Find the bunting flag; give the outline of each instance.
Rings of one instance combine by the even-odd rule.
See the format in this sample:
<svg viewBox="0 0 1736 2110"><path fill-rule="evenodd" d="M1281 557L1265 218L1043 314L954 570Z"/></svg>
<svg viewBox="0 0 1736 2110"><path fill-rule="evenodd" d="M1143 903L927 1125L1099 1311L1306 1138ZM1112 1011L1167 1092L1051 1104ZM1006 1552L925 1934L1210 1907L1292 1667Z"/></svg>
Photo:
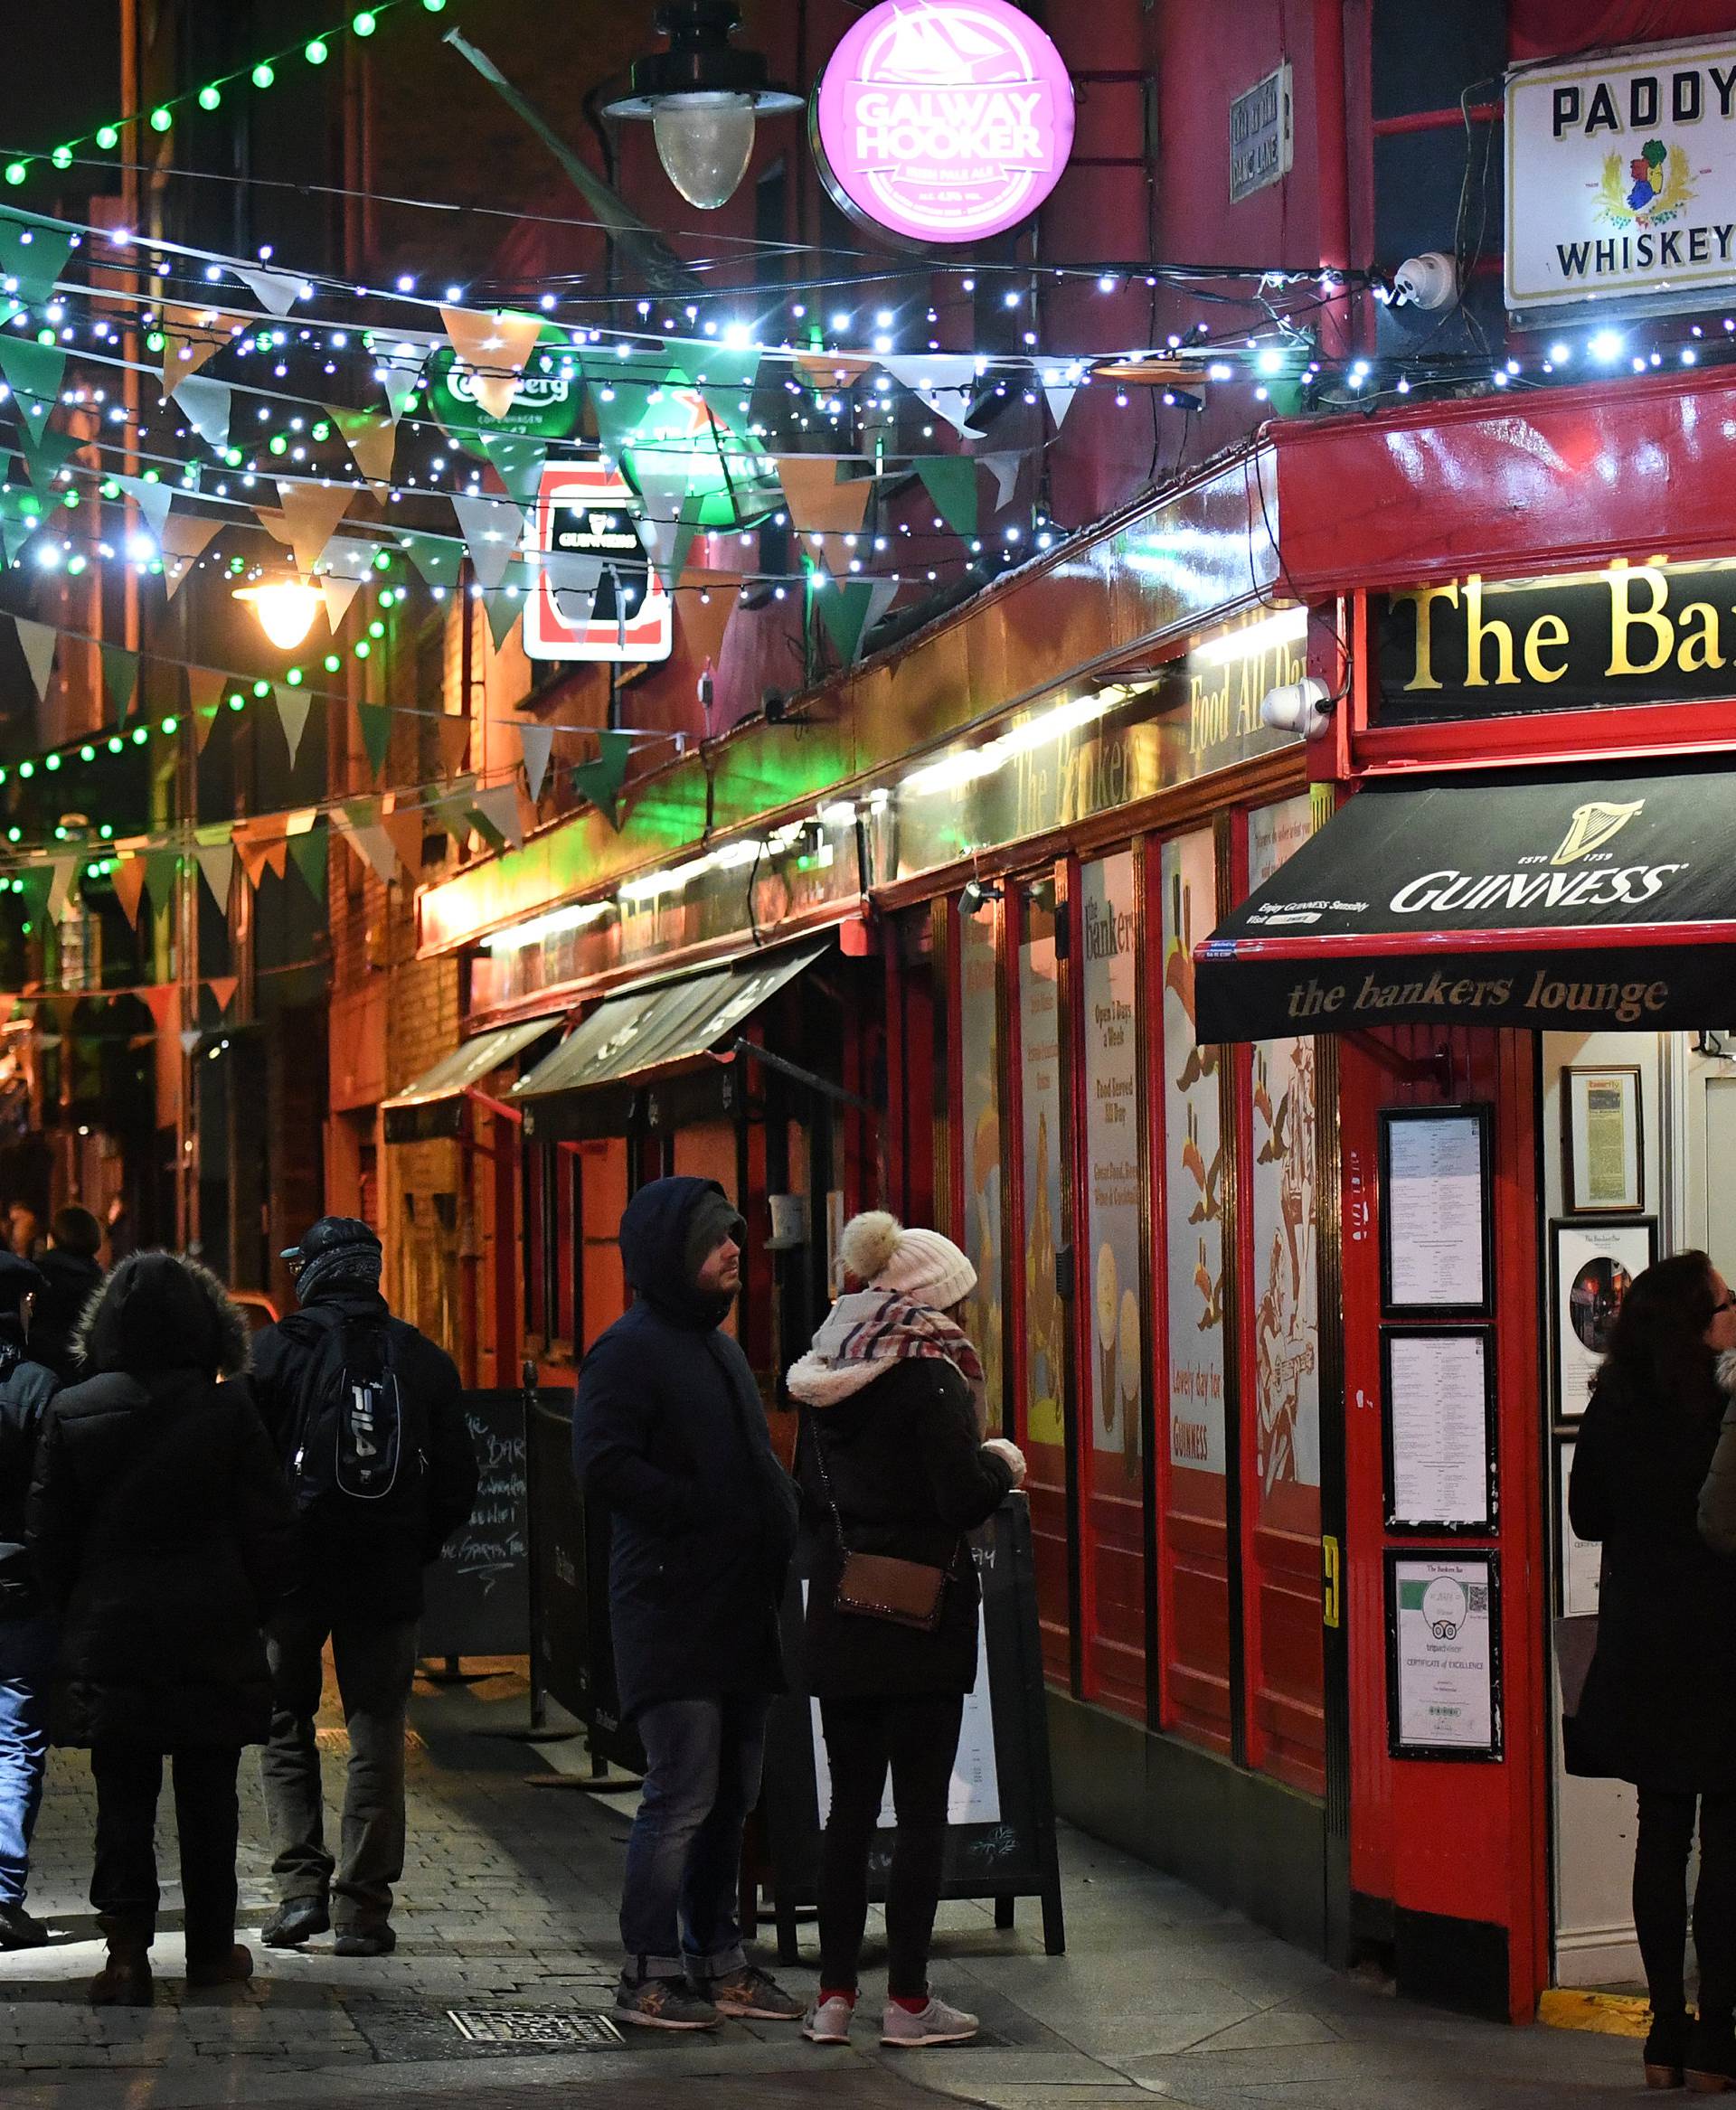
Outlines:
<svg viewBox="0 0 1736 2110"><path fill-rule="evenodd" d="M33 486L46 500L66 464L83 442L76 432L43 431L38 439L33 439L26 425L20 436L26 471Z"/></svg>
<svg viewBox="0 0 1736 2110"><path fill-rule="evenodd" d="M452 589L458 586L464 552L462 543L451 537L409 531L398 533L398 546L407 555L428 586Z"/></svg>
<svg viewBox="0 0 1736 2110"><path fill-rule="evenodd" d="M407 874L413 876L420 870L422 843L425 831L424 815L420 810L413 808L382 815L380 822L391 843L398 861Z"/></svg>
<svg viewBox="0 0 1736 2110"><path fill-rule="evenodd" d="M814 353L795 354L794 363L807 381L820 391L828 391L835 388L847 388L872 371L876 362L869 357L844 353Z"/></svg>
<svg viewBox="0 0 1736 2110"><path fill-rule="evenodd" d="M330 633L335 636L340 627L361 586L361 581L326 574L316 580L323 599Z"/></svg>
<svg viewBox="0 0 1736 2110"><path fill-rule="evenodd" d="M486 589L497 589L504 583L507 567L524 535L525 515L518 504L481 495L454 495L451 500L477 581Z"/></svg>
<svg viewBox="0 0 1736 2110"><path fill-rule="evenodd" d="M256 890L269 864L282 877L288 852L287 840L281 830L269 822L249 821L237 824L232 832L232 843L248 884Z"/></svg>
<svg viewBox="0 0 1736 2110"><path fill-rule="evenodd" d="M105 643L99 647L105 683L115 704L118 726L124 726L132 705L137 683L138 654L119 645Z"/></svg>
<svg viewBox="0 0 1736 2110"><path fill-rule="evenodd" d="M968 353L930 353L882 357L879 363L900 384L912 391L929 410L967 437L981 437L980 430L968 423L969 403L980 381L976 356Z"/></svg>
<svg viewBox="0 0 1736 2110"><path fill-rule="evenodd" d="M152 541L161 548L175 495L173 488L166 484L129 476L118 476L114 480L139 508Z"/></svg>
<svg viewBox="0 0 1736 2110"><path fill-rule="evenodd" d="M203 984L212 995L220 1017L227 1013L239 984L239 977L232 976L209 977Z"/></svg>
<svg viewBox="0 0 1736 2110"><path fill-rule="evenodd" d="M0 490L0 548L7 564L14 562L42 522L42 510L39 502L19 490Z"/></svg>
<svg viewBox="0 0 1736 2110"><path fill-rule="evenodd" d="M237 276L271 314L279 317L288 314L303 293L303 283L291 275L254 267L248 268L236 265L231 267Z"/></svg>
<svg viewBox="0 0 1736 2110"><path fill-rule="evenodd" d="M187 375L179 380L175 391L176 406L190 425L213 451L221 452L228 447L232 393L230 384L215 378Z"/></svg>
<svg viewBox="0 0 1736 2110"><path fill-rule="evenodd" d="M1059 385L1044 384L1043 392L1056 432L1060 431L1078 390L1078 384Z"/></svg>
<svg viewBox="0 0 1736 2110"><path fill-rule="evenodd" d="M443 714L436 730L440 755L442 774L448 778L454 777L462 770L471 740L471 722L467 714Z"/></svg>
<svg viewBox="0 0 1736 2110"><path fill-rule="evenodd" d="M607 730L599 731L599 751L598 760L576 767L571 773L572 787L605 817L612 830L618 827L618 806L631 749L630 735Z"/></svg>
<svg viewBox="0 0 1736 2110"><path fill-rule="evenodd" d="M0 221L0 275L17 281L17 299L27 306L43 306L49 300L70 256L76 230L65 223L8 212Z"/></svg>
<svg viewBox="0 0 1736 2110"><path fill-rule="evenodd" d="M167 520L161 538L165 587L168 598L173 599L181 583L211 542L227 523L221 520L211 520L186 514L172 514Z"/></svg>
<svg viewBox="0 0 1736 2110"><path fill-rule="evenodd" d="M524 368L544 327L542 317L505 313L495 316L458 307L441 307L441 320L460 367L467 370L469 388L475 401L488 416L500 420L510 411Z"/></svg>
<svg viewBox="0 0 1736 2110"><path fill-rule="evenodd" d="M52 876L47 900L48 919L58 924L70 899L73 880L80 861L76 855L56 857L52 863Z"/></svg>
<svg viewBox="0 0 1736 2110"><path fill-rule="evenodd" d="M324 557L336 528L355 495L353 487L299 482L284 477L277 483L284 525L283 538L292 546L299 570L311 575Z"/></svg>
<svg viewBox="0 0 1736 2110"><path fill-rule="evenodd" d="M832 457L796 455L775 457L792 523L801 532L826 533L860 532L874 483L873 477L854 477L841 482L838 478L838 465Z"/></svg>
<svg viewBox="0 0 1736 2110"><path fill-rule="evenodd" d="M181 1029L178 1037L184 1058L190 1060L196 1051L203 1037L201 1031L193 1026Z"/></svg>
<svg viewBox="0 0 1736 2110"><path fill-rule="evenodd" d="M456 784L451 790L431 801L429 807L429 819L458 842L463 842L472 831L471 805L474 779L466 777Z"/></svg>
<svg viewBox="0 0 1736 2110"><path fill-rule="evenodd" d="M172 902L181 861L179 853L175 849L159 847L147 850L143 856L146 886L150 893L154 909L159 913L167 909Z"/></svg>
<svg viewBox="0 0 1736 2110"><path fill-rule="evenodd" d="M390 706L369 703L357 700L354 707L364 749L373 777L378 777L385 763L391 738L392 714Z"/></svg>
<svg viewBox="0 0 1736 2110"><path fill-rule="evenodd" d="M501 589L485 594L484 608L494 648L497 654L505 645L513 630L522 617L525 607L524 589L516 598Z"/></svg>
<svg viewBox="0 0 1736 2110"><path fill-rule="evenodd" d="M691 660L703 667L715 668L722 656L725 636L740 604L736 583L713 572L694 569L684 573L680 584L684 590L680 608L680 626L685 651Z"/></svg>
<svg viewBox="0 0 1736 2110"><path fill-rule="evenodd" d="M0 333L0 368L32 443L40 447L48 418L57 404L67 353L59 344L41 344L32 338L19 336Z"/></svg>
<svg viewBox="0 0 1736 2110"><path fill-rule="evenodd" d="M227 682L222 671L189 666L186 670L190 714L193 718L197 752L203 753L221 711Z"/></svg>
<svg viewBox="0 0 1736 2110"><path fill-rule="evenodd" d="M123 856L117 862L112 881L115 896L130 925L137 928L139 902L144 884L145 871L142 861L133 856Z"/></svg>
<svg viewBox="0 0 1736 2110"><path fill-rule="evenodd" d="M542 469L549 451L547 441L531 436L505 431L480 434L480 444L506 492L517 504L528 509L537 502Z"/></svg>
<svg viewBox="0 0 1736 2110"><path fill-rule="evenodd" d="M420 384L421 370L427 357L425 350L410 361L401 363L395 356L389 354L382 358L378 370L388 401L390 414L394 421L401 419Z"/></svg>
<svg viewBox="0 0 1736 2110"><path fill-rule="evenodd" d="M172 1017L178 1009L179 985L172 983L148 985L139 989L137 993L150 1012L159 1034L166 1030Z"/></svg>
<svg viewBox="0 0 1736 2110"><path fill-rule="evenodd" d="M194 855L202 875L219 910L227 913L235 862L235 852L232 841L195 847Z"/></svg>
<svg viewBox="0 0 1736 2110"><path fill-rule="evenodd" d="M373 542L352 536L333 537L325 552L320 577L329 576L348 583L362 583L373 572L380 546Z"/></svg>
<svg viewBox="0 0 1736 2110"><path fill-rule="evenodd" d="M184 381L197 375L201 368L225 347L230 335L239 334L241 325L235 323L225 334L224 319L215 308L200 309L165 302L157 327L163 341L163 390L165 396L175 396Z"/></svg>
<svg viewBox="0 0 1736 2110"><path fill-rule="evenodd" d="M498 847L516 849L523 843L524 833L520 824L516 785L510 784L474 792L471 797L471 811L478 829Z"/></svg>
<svg viewBox="0 0 1736 2110"><path fill-rule="evenodd" d="M682 503L678 518L656 517L648 512L635 523L655 575L665 591L671 591L678 582L697 529L697 506L691 495Z"/></svg>
<svg viewBox="0 0 1736 2110"><path fill-rule="evenodd" d="M396 853L390 836L379 822L377 802L364 800L348 802L342 810L332 813L329 824L350 844L353 850L383 883L391 883L397 872Z"/></svg>
<svg viewBox="0 0 1736 2110"><path fill-rule="evenodd" d="M322 830L291 837L288 845L289 857L316 901L323 906L326 899L328 848L326 836Z"/></svg>
<svg viewBox="0 0 1736 2110"><path fill-rule="evenodd" d="M58 632L53 626L23 617L15 617L14 620L18 638L39 702L43 702L52 674Z"/></svg>
<svg viewBox="0 0 1736 2110"><path fill-rule="evenodd" d="M815 602L844 665L852 664L858 657L866 631L887 608L897 590L897 580L869 579L834 579L823 586L816 578Z"/></svg>
<svg viewBox="0 0 1736 2110"><path fill-rule="evenodd" d="M580 630L590 622L596 591L600 581L604 560L598 555L578 551L552 551L541 553L541 570L546 577L555 609L562 621Z"/></svg>
<svg viewBox="0 0 1736 2110"><path fill-rule="evenodd" d="M959 455L918 458L914 466L929 497L950 530L961 538L969 539L976 535L978 513L975 460Z"/></svg>
<svg viewBox="0 0 1736 2110"><path fill-rule="evenodd" d="M521 725L518 729L523 762L529 796L533 803L539 799L549 765L554 730L547 725Z"/></svg>
<svg viewBox="0 0 1736 2110"><path fill-rule="evenodd" d="M353 410L327 404L327 413L340 431L362 476L379 495L385 495L390 488L398 437L398 418L389 410Z"/></svg>
<svg viewBox="0 0 1736 2110"><path fill-rule="evenodd" d="M1014 490L1024 457L1023 449L1006 449L979 454L973 458L988 469L995 478L996 488L995 505L997 510L1007 505Z"/></svg>
<svg viewBox="0 0 1736 2110"><path fill-rule="evenodd" d="M290 769L295 768L301 741L311 707L311 700L301 688L284 682L273 683L273 693L279 722L288 747Z"/></svg>

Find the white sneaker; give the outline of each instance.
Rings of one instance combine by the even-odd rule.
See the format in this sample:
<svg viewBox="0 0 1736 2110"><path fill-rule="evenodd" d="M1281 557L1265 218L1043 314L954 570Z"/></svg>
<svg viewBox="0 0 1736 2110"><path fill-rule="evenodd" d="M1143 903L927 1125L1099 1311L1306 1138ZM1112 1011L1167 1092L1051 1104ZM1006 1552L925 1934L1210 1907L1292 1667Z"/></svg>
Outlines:
<svg viewBox="0 0 1736 2110"><path fill-rule="evenodd" d="M854 2002L836 1995L823 2002L817 1997L810 2003L803 2019L801 2034L807 2039L821 2044L847 2044L854 2011Z"/></svg>
<svg viewBox="0 0 1736 2110"><path fill-rule="evenodd" d="M950 2006L931 1995L925 2009L914 2013L890 2000L883 2010L882 2044L889 2047L909 2048L960 2043L971 2039L979 2030L978 2017Z"/></svg>

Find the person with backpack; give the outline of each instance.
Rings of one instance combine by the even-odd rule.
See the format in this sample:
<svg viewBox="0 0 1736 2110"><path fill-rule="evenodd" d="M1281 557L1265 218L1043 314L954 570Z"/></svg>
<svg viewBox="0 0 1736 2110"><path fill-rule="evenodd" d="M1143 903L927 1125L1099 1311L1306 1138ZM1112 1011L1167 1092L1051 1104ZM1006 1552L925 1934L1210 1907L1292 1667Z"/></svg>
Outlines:
<svg viewBox="0 0 1736 2110"><path fill-rule="evenodd" d="M268 1946L295 1947L332 1928L339 1955L382 1955L396 1947L390 1914L405 1849L405 1737L426 1567L472 1512L478 1477L456 1365L434 1342L391 1313L378 1286L384 1256L377 1234L360 1220L324 1217L283 1257L295 1276L299 1309L253 1340L253 1380L261 1411L283 1463L298 1517L302 1582L268 1632L276 1706L261 1769L281 1903L261 1932ZM337 1856L326 1846L320 1766L315 1727L329 1639L351 1748Z"/></svg>
<svg viewBox="0 0 1736 2110"><path fill-rule="evenodd" d="M745 1224L717 1182L683 1175L648 1182L627 1205L618 1238L634 1305L591 1345L580 1372L572 1434L576 1474L610 1512L610 1624L622 1713L636 1722L648 1764L627 1849L619 1925L626 1958L615 2001L616 2019L641 2027L679 2030L716 2029L722 2018L798 2021L803 2005L744 1957L736 1914L745 1821L758 1801L771 1696L784 1689L778 1615L796 1533L796 1490L773 1452L762 1401L741 1345L722 1329L740 1288Z"/></svg>
<svg viewBox="0 0 1736 2110"><path fill-rule="evenodd" d="M108 1946L106 1964L89 1987L92 2005L150 2006L155 1996L149 1961L160 1898L153 1838L165 1757L172 1762L189 1985L221 1988L247 1982L252 1955L235 1941L240 1751L268 1733L271 1692L262 1627L293 1577L295 1519L276 1459L244 1380L246 1323L212 1275L169 1253L144 1252L118 1267L88 1315L80 1342L86 1380L56 1395L45 1412L27 1511L27 1545L47 1604L61 1623L49 1727L55 1744L89 1747L98 1804L90 1896Z"/></svg>
<svg viewBox="0 0 1736 2110"><path fill-rule="evenodd" d="M48 1686L55 1653L55 1631L24 1543L26 1505L42 1418L61 1382L55 1371L35 1358L30 1340L43 1285L35 1266L0 1251L0 1951L38 1946L49 1940L46 1928L24 1909L30 1842L41 1801L46 1763Z"/></svg>

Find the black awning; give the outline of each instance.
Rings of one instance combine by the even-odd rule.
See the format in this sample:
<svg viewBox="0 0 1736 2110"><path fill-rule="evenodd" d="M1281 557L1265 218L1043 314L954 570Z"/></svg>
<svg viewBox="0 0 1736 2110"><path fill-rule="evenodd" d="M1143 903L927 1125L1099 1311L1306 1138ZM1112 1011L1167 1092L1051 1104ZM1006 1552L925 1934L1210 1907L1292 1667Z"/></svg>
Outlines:
<svg viewBox="0 0 1736 2110"><path fill-rule="evenodd" d="M1723 1027L1736 1019L1736 774L1640 768L1591 777L1480 775L1377 785L1360 792L1195 948L1196 1032L1202 1044L1417 1022L1568 1030Z"/></svg>

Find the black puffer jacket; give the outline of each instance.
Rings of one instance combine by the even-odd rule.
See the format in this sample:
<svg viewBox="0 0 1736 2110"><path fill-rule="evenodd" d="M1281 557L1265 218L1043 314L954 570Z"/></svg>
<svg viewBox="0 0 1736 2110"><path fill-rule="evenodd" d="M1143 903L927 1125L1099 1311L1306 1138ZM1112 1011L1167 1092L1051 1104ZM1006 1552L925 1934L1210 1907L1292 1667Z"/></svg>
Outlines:
<svg viewBox="0 0 1736 2110"><path fill-rule="evenodd" d="M42 1609L33 1568L24 1544L26 1504L43 1417L60 1382L55 1372L26 1355L15 1321L0 1321L0 1618L31 1616Z"/></svg>
<svg viewBox="0 0 1736 2110"><path fill-rule="evenodd" d="M926 1356L891 1364L865 1387L826 1404L805 1407L797 1464L809 1579L804 1651L804 1686L819 1698L908 1697L971 1691L976 1676L979 1588L971 1551L963 1536L991 1516L1014 1484L1012 1467L981 1446L970 1389L951 1361ZM894 1557L951 1571L939 1629L929 1634L877 1617L838 1614L834 1602L842 1560L826 1479L849 1550ZM824 1446L824 1480L815 1446Z"/></svg>
<svg viewBox="0 0 1736 2110"><path fill-rule="evenodd" d="M39 1256L36 1262L46 1285L32 1318L29 1346L33 1359L54 1371L61 1383L70 1383L78 1375L74 1342L86 1309L103 1282L103 1270L95 1260L64 1248L52 1247Z"/></svg>
<svg viewBox="0 0 1736 2110"><path fill-rule="evenodd" d="M610 1597L613 1643L622 1708L627 1717L660 1700L716 1693L773 1693L784 1690L778 1613L796 1531L796 1492L771 1449L765 1413L749 1365L737 1342L718 1329L730 1300L703 1297L687 1280L684 1248L688 1223L703 1193L722 1192L716 1182L680 1176L650 1182L634 1197L623 1217L619 1237L628 1280L638 1293L636 1304L593 1343L579 1375L573 1432L575 1472L609 1506L611 1518Z"/></svg>
<svg viewBox="0 0 1736 2110"><path fill-rule="evenodd" d="M124 1261L110 1276L80 1342L90 1378L54 1399L46 1416L28 1508L28 1541L47 1600L61 1619L61 1653L50 1725L56 1742L73 1745L121 1741L164 1752L188 1746L262 1742L269 1730L271 1697L261 1626L294 1575L293 1512L279 1468L245 1381L230 1382L246 1361L246 1325L213 1276L167 1254L145 1252Z"/></svg>

